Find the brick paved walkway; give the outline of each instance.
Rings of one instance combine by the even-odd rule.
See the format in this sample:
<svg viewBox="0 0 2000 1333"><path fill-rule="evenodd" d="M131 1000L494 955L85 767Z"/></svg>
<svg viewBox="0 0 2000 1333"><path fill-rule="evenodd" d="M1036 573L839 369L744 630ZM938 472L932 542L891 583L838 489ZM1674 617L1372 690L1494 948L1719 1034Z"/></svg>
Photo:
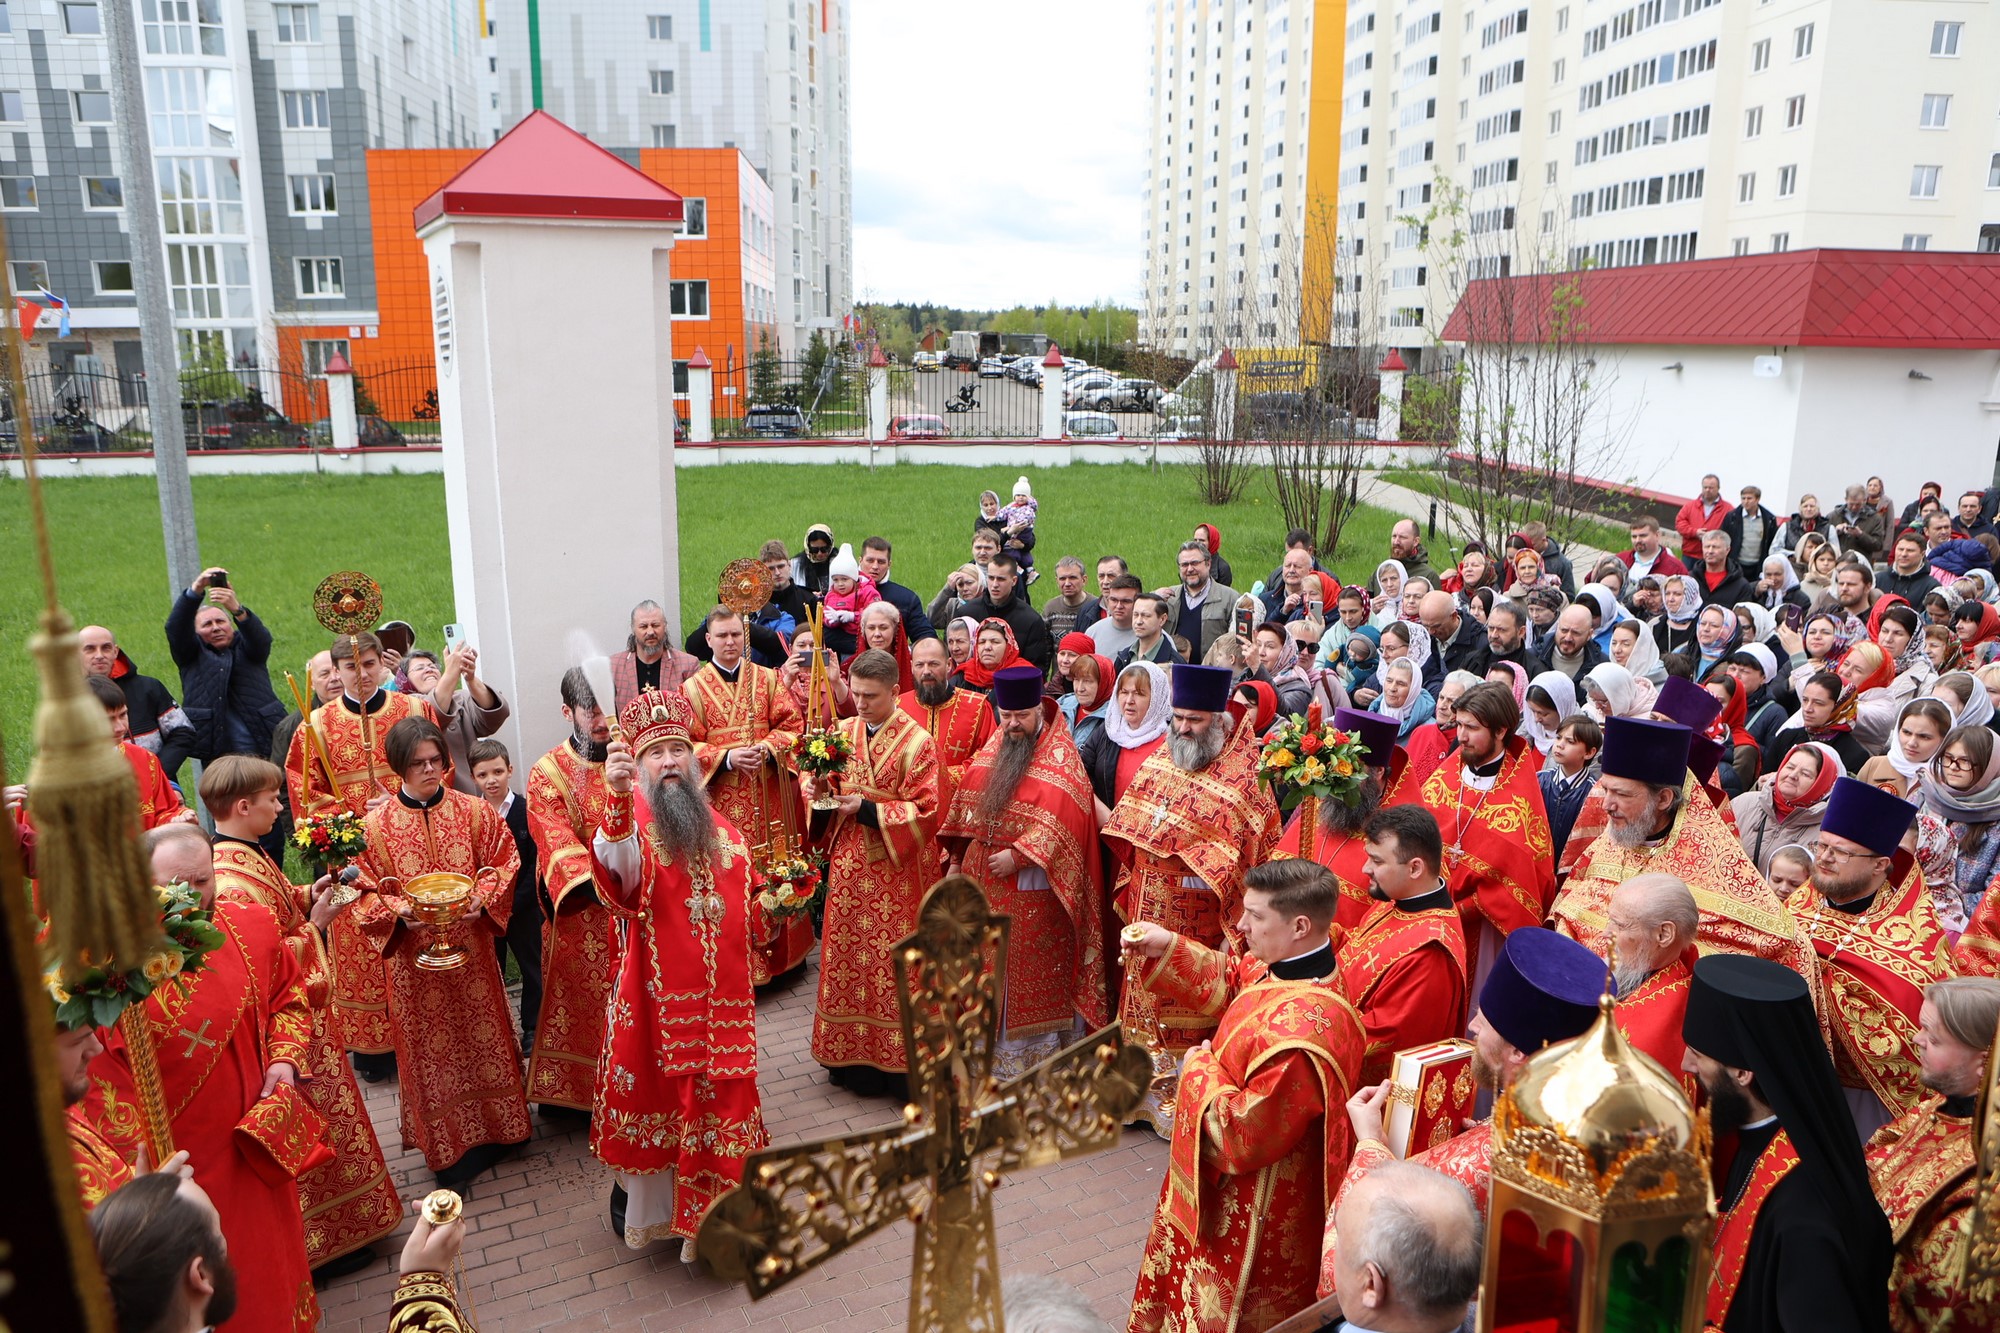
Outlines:
<svg viewBox="0 0 2000 1333"><path fill-rule="evenodd" d="M545 1329L633 1329L653 1333L754 1329L786 1333L877 1333L904 1327L912 1228L900 1222L754 1306L740 1286L727 1286L679 1263L677 1242L632 1252L611 1234L608 1219L609 1176L589 1153L584 1130L554 1130L538 1118L531 1143L471 1186L464 1263L481 1333L517 1333ZM1167 1145L1147 1131L1127 1130L1121 1143L1107 1152L1021 1175L1002 1185L994 1197L1003 1272L1051 1273L1084 1292L1113 1328L1123 1330L1139 1261L1166 1165ZM834 1089L807 1052L818 972L816 953L802 976L760 999L760 1080L764 1113L775 1143L882 1125L894 1117L895 1104ZM326 1333L379 1333L384 1327L406 1225L366 1270L334 1282L320 1293ZM418 1152L401 1152L393 1083L369 1089L368 1101L394 1177L406 1199L419 1198L435 1185Z"/></svg>

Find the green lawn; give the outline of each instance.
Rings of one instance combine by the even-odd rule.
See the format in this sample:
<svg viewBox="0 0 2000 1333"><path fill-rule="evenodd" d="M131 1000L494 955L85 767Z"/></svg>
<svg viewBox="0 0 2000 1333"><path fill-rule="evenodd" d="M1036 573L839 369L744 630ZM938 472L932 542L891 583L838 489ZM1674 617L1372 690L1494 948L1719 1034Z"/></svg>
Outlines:
<svg viewBox="0 0 2000 1333"><path fill-rule="evenodd" d="M296 671L327 639L311 613L311 590L329 572L358 567L382 583L387 615L408 620L431 640L453 614L442 478L433 476L342 477L197 478L194 494L204 562L226 565L242 598L271 628L277 644L272 665L282 699L284 669ZM895 543L895 576L929 600L949 570L966 559L979 490L1009 493L1020 468L978 470L946 466L802 466L743 464L680 471L682 624L690 624L711 605L721 567L775 536L796 551L810 522L827 522L843 542L880 532ZM1286 524L1260 477L1236 504L1214 511L1200 503L1188 469L1082 465L1031 473L1041 506L1036 557L1045 577L1032 589L1037 603L1054 593L1052 570L1057 557L1073 552L1092 567L1100 554L1123 554L1150 587L1174 582L1176 550L1198 522L1214 522L1242 586L1262 577L1279 561ZM179 689L161 629L170 602L155 486L151 478L47 481L62 601L79 622L107 624L144 671ZM36 687L24 644L41 606L22 483L0 480L0 587L0 724L12 773L25 772ZM1349 526L1336 562L1337 572L1359 581L1386 546L1391 514L1368 508Z"/></svg>
<svg viewBox="0 0 2000 1333"><path fill-rule="evenodd" d="M1598 521L1588 517L1576 517L1567 531L1550 533L1557 541L1567 546L1580 542L1605 552L1614 552L1629 547L1629 532L1626 527ZM1456 488L1448 489L1443 478L1436 471L1409 469L1393 469L1382 472L1383 479L1416 492L1443 500L1461 492ZM1579 571L1580 578L1588 571Z"/></svg>

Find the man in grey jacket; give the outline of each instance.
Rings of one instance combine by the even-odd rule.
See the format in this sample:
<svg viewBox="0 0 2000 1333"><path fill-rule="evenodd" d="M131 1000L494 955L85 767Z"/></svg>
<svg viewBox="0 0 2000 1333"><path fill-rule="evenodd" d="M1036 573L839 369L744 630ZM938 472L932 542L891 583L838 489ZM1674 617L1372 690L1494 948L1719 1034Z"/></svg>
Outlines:
<svg viewBox="0 0 2000 1333"><path fill-rule="evenodd" d="M1206 545L1199 541L1191 540L1182 544L1178 556L1181 585L1177 595L1170 599L1168 634L1185 640L1188 645L1188 661L1200 663L1209 647L1219 635L1233 631L1237 591L1211 579L1212 558Z"/></svg>

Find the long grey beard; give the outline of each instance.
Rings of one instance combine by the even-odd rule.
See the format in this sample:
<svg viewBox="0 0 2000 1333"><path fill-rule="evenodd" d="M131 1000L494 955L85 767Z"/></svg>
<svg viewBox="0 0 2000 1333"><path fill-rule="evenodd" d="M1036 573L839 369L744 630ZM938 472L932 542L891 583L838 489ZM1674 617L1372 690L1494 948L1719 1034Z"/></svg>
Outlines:
<svg viewBox="0 0 2000 1333"><path fill-rule="evenodd" d="M1650 974L1644 969L1619 966L1614 969L1613 974L1617 995L1621 998L1626 997L1642 985Z"/></svg>
<svg viewBox="0 0 2000 1333"><path fill-rule="evenodd" d="M1326 834L1337 836L1353 836L1361 833L1367 821L1379 807L1382 799L1382 789L1379 780L1371 775L1364 780L1359 790L1360 802L1351 806L1341 800L1329 799L1319 801L1319 829Z"/></svg>
<svg viewBox="0 0 2000 1333"><path fill-rule="evenodd" d="M919 704L928 707L940 707L949 701L953 692L948 680L925 681L921 680L916 682L914 691Z"/></svg>
<svg viewBox="0 0 2000 1333"><path fill-rule="evenodd" d="M1639 848L1648 841L1651 830L1647 825L1635 822L1621 824L1615 821L1607 820L1606 835L1616 847L1628 850Z"/></svg>
<svg viewBox="0 0 2000 1333"><path fill-rule="evenodd" d="M1008 735L1003 737L988 771L986 783L981 794L978 811L981 820L996 823L1003 819L1019 785L1032 761L1038 737Z"/></svg>
<svg viewBox="0 0 2000 1333"><path fill-rule="evenodd" d="M665 851L675 858L713 863L719 844L711 808L705 789L696 778L686 777L671 781L661 778L643 777L642 789L651 817L652 825Z"/></svg>
<svg viewBox="0 0 2000 1333"><path fill-rule="evenodd" d="M1184 771L1193 772L1205 769L1220 755L1229 738L1233 720L1225 715L1219 715L1211 723L1206 732L1199 736L1170 735L1168 742L1170 756L1177 767Z"/></svg>

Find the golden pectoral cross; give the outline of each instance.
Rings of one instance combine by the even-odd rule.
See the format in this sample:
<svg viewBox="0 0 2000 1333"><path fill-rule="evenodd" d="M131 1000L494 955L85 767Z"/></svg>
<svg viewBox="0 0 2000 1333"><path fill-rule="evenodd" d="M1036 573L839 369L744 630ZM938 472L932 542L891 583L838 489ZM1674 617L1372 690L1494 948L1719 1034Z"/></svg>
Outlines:
<svg viewBox="0 0 2000 1333"><path fill-rule="evenodd" d="M1125 1044L1116 1025L1105 1028L1003 1085L990 1075L1001 1024L1008 917L994 914L975 882L961 875L942 880L925 896L915 933L898 944L894 953L911 1096L901 1122L866 1132L767 1150L746 1159L743 1184L722 1197L704 1218L697 1241L700 1254L719 1277L745 1283L757 1300L902 1217L918 1224L907 1326L911 1333L1001 1333L1000 1278L990 1192L1012 1170L1046 1165L1111 1146L1151 1080L1151 1059L1142 1047Z"/></svg>
<svg viewBox="0 0 2000 1333"><path fill-rule="evenodd" d="M198 1030L181 1029L178 1035L189 1038L189 1042L184 1054L184 1058L191 1058L195 1053L197 1046L212 1048L219 1046L219 1040L205 1036L213 1021L209 1019L204 1019Z"/></svg>

